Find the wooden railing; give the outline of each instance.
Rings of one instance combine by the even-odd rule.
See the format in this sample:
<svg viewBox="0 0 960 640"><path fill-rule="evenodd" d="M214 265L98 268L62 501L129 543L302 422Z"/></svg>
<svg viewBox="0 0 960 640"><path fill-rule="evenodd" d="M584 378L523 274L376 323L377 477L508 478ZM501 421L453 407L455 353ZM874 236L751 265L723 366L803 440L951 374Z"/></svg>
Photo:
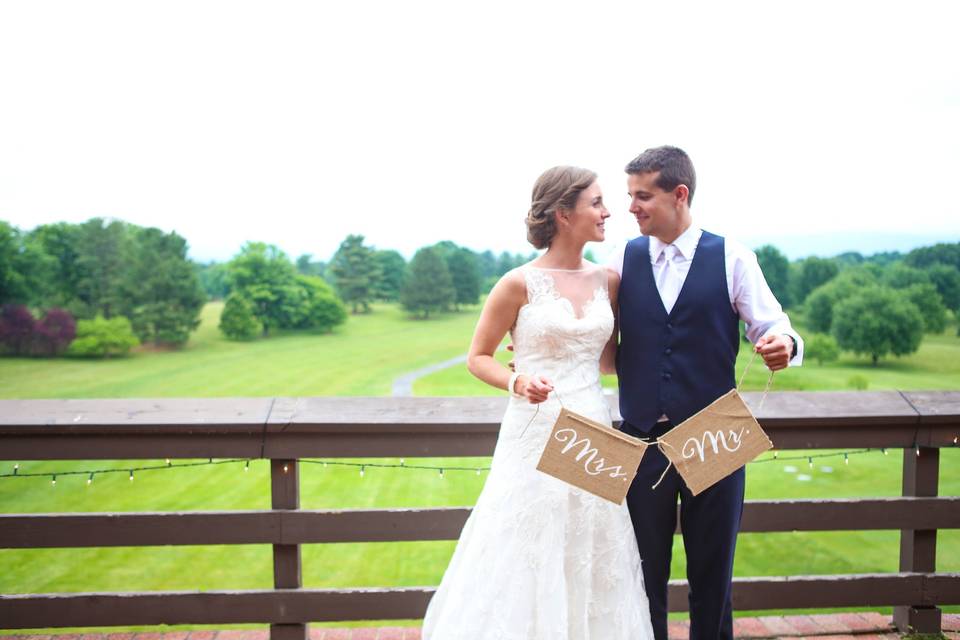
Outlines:
<svg viewBox="0 0 960 640"><path fill-rule="evenodd" d="M0 515L0 548L21 548L178 545L272 544L275 589L250 591L26 594L0 595L0 629L171 624L270 623L271 638L305 640L309 621L421 618L434 588L306 589L301 586L301 544L316 543L456 539L471 509L461 508L315 511L299 510L299 458L488 456L492 453L505 403L502 398L268 398L260 399L56 400L0 401L0 459L12 461L81 459L270 458L272 511ZM897 626L932 633L940 630L940 605L960 604L960 573L936 573L936 530L960 527L960 496L938 497L939 454L960 432L960 392L772 392L756 415L778 449L904 448L909 453L903 456L903 498L747 501L742 522L743 532L858 530L901 530L899 573L734 579L734 606L738 610L894 606ZM686 582L670 582L670 610L687 610ZM756 406L760 394L747 394L747 403Z"/></svg>

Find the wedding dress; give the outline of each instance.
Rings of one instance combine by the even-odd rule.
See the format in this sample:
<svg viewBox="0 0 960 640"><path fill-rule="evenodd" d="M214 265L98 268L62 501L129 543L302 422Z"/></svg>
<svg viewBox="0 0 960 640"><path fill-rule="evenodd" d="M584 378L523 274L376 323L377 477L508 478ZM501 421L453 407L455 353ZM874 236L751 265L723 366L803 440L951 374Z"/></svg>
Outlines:
<svg viewBox="0 0 960 640"><path fill-rule="evenodd" d="M609 426L612 417L600 386L599 357L614 327L604 269L595 265L576 271L539 269L528 265L522 267L529 301L521 308L512 332L517 372L544 375L556 389L540 407L511 396L499 433L488 479L466 524L444 576L426 612L422 633L423 640L631 640L653 638L637 545L627 506L614 504L538 471L535 466L562 406Z"/></svg>

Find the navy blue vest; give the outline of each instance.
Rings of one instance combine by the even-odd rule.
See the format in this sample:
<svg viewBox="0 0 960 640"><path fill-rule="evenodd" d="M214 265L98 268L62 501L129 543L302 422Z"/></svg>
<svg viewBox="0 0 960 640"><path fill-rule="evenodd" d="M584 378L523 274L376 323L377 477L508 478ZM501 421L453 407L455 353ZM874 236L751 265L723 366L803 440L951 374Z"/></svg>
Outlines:
<svg viewBox="0 0 960 640"><path fill-rule="evenodd" d="M625 421L641 432L648 433L661 415L666 414L675 426L736 386L734 368L739 345L739 318L731 307L726 279L724 238L704 231L698 244L688 273L674 307L668 315L656 286L649 255L649 238L642 236L628 243L625 250L619 296L620 342L617 355L621 415Z"/></svg>

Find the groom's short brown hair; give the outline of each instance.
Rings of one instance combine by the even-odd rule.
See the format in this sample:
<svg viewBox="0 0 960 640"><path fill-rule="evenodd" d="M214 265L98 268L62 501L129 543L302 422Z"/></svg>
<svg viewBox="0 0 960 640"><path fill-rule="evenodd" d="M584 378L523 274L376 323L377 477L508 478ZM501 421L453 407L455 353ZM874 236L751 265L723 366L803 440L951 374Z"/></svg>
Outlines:
<svg viewBox="0 0 960 640"><path fill-rule="evenodd" d="M687 202L692 203L696 182L696 175L692 162L686 152L677 147L669 146L661 146L646 150L627 164L624 171L629 174L636 174L652 172L659 172L655 185L665 191L671 191L681 184L686 185L689 191Z"/></svg>

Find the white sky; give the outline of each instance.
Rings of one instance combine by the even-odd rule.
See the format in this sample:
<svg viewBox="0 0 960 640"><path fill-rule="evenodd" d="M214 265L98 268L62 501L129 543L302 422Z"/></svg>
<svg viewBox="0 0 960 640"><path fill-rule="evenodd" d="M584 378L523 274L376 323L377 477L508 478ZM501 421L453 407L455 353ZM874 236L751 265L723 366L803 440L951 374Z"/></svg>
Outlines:
<svg viewBox="0 0 960 640"><path fill-rule="evenodd" d="M535 177L554 164L575 164L596 169L614 218L599 254L637 233L626 209L624 163L649 146L672 143L688 150L699 173L693 215L703 227L737 237L850 232L852 250L860 233L960 235L956 187L960 166L960 4L953 2L553 2L203 2L57 2L0 0L0 218L24 229L49 222L108 216L181 233L197 259L228 259L247 239L275 243L293 257L305 252L327 260L347 233L363 233L369 243L410 255L420 246L446 239L480 250L528 251L523 223Z"/></svg>

